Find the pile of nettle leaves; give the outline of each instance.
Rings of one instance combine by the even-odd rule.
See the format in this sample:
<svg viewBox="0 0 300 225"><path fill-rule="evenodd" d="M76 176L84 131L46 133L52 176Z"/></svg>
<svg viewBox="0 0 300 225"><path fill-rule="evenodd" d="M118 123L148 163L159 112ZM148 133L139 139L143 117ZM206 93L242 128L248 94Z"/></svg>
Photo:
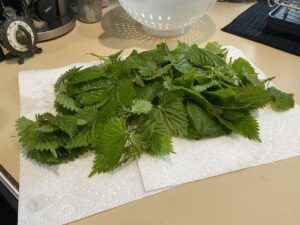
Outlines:
<svg viewBox="0 0 300 225"><path fill-rule="evenodd" d="M274 87L265 87L270 79L259 80L252 66L242 57L228 63L224 62L227 52L217 43L208 43L204 50L195 45L189 46L184 43L179 43L176 49L170 50L165 43L161 43L156 49L139 53L134 51L124 60L120 59L121 51L104 59L104 63L84 69L80 68L72 68L60 77L55 86L56 99L54 104L58 115L47 113L36 115L36 122L23 117L17 121L18 134L22 145L26 148L28 156L42 163L55 164L66 162L74 159L87 151L94 151L95 155L94 163L91 174L111 171L130 159L137 159L143 152L154 156L165 155L172 153L172 137L183 137L191 139L197 139L221 136L229 134L233 132L253 140L260 141L259 134L259 126L252 112L270 103L273 109L277 111L286 111L294 106L293 95L284 93Z"/></svg>

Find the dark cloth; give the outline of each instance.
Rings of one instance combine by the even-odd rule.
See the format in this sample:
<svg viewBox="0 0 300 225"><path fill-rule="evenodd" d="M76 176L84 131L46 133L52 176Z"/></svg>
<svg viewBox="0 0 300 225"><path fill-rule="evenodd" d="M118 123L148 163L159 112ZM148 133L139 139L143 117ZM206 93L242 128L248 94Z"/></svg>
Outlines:
<svg viewBox="0 0 300 225"><path fill-rule="evenodd" d="M267 23L268 13L272 10L265 1L260 1L251 7L241 14L236 18L229 24L221 30L233 34L255 41L278 49L300 56L300 38L292 35L287 34L269 33L264 32L265 27Z"/></svg>

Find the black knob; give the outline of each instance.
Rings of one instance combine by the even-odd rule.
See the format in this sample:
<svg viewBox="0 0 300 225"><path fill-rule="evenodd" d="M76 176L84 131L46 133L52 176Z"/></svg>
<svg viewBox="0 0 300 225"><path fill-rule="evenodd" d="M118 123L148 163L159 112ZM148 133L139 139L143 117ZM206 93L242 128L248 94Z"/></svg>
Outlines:
<svg viewBox="0 0 300 225"><path fill-rule="evenodd" d="M32 41L32 37L28 30L27 30L22 26L19 25L18 28L19 28L16 33L16 38L19 43L27 46L28 49L31 49L33 40Z"/></svg>
<svg viewBox="0 0 300 225"><path fill-rule="evenodd" d="M25 32L21 30L17 30L16 34L16 38L19 43L23 45L27 45L29 41L30 41L32 40L28 40L28 38L25 33Z"/></svg>

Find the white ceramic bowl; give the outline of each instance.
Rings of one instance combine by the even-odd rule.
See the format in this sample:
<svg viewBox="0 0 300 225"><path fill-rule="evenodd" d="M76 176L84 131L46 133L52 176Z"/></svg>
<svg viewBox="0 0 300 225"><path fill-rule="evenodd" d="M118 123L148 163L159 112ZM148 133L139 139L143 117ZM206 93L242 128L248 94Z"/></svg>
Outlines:
<svg viewBox="0 0 300 225"><path fill-rule="evenodd" d="M175 36L183 34L187 29L187 27L198 20L208 12L211 7L215 4L216 0L119 0L120 4L131 17L143 25L143 27L146 31L159 36Z"/></svg>

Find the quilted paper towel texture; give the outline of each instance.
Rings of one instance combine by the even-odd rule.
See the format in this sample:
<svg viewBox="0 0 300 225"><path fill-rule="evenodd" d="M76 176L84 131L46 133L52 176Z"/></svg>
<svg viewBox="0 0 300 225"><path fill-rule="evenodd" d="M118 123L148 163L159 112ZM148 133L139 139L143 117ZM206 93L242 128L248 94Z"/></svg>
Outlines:
<svg viewBox="0 0 300 225"><path fill-rule="evenodd" d="M142 176L144 186L146 191L173 186L230 172L249 167L270 163L300 155L300 107L297 106L293 109L286 112L276 112L267 107L258 111L256 114L260 127L260 135L263 143L252 141L237 135L233 135L215 138L193 141L177 138L173 138L173 146L176 153L171 155L159 158L155 158L144 154L138 161L139 168ZM226 47L230 50L228 56L234 59L240 57L245 57L241 51L233 47ZM261 79L266 76L259 69L252 64Z"/></svg>
<svg viewBox="0 0 300 225"><path fill-rule="evenodd" d="M91 168L93 160L93 154L87 154L72 162L55 166L42 165L26 157L24 149L21 148L20 155L20 190L18 220L18 225L55 225L68 223L88 216L144 197L152 194L156 192L145 192L143 186L138 167L136 162L124 166L114 173L101 174L88 178ZM53 105L54 95L53 86L59 76L75 65L71 65L60 69L21 72L19 75L19 83L21 106L21 115L33 119L35 114L49 111L54 112ZM76 64L76 66L93 65L91 64Z"/></svg>

